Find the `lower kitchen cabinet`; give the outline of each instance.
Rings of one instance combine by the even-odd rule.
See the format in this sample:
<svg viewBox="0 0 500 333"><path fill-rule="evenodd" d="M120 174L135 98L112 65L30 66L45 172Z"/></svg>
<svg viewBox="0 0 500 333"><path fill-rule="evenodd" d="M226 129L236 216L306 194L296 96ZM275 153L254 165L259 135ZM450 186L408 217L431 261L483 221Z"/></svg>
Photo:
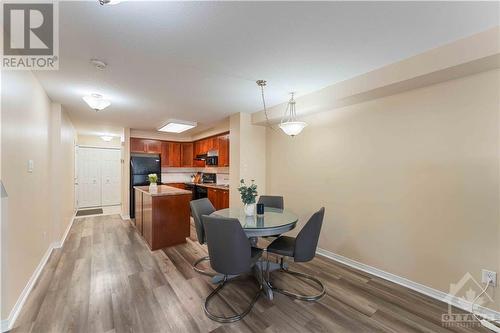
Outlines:
<svg viewBox="0 0 500 333"><path fill-rule="evenodd" d="M209 186L208 191L208 198L217 210L228 208L229 208L229 191L228 189L224 189L210 188Z"/></svg>
<svg viewBox="0 0 500 333"><path fill-rule="evenodd" d="M185 184L183 183L167 183L166 185L181 189L186 189L185 186Z"/></svg>
<svg viewBox="0 0 500 333"><path fill-rule="evenodd" d="M134 222L138 232L144 239L151 250L155 250L187 242L185 237L189 237L190 231L190 208L189 203L192 198L192 193L188 191L170 188L160 185L161 189L156 193L150 193L147 186L135 187L135 218Z"/></svg>

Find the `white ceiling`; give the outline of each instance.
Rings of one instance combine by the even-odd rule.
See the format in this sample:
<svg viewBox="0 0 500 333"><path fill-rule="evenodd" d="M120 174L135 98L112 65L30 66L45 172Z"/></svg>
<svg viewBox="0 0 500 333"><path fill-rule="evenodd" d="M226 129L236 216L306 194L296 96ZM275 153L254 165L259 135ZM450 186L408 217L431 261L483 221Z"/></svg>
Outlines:
<svg viewBox="0 0 500 333"><path fill-rule="evenodd" d="M292 90L304 94L481 31L499 24L499 2L455 2L190 2L126 2L113 6L100 6L97 1L85 2L60 2L60 71L39 71L37 75L53 101L63 103L80 133L118 132L121 127L149 130L157 128L171 117L200 123L198 130L205 128L235 112L254 112L262 109L260 93L254 81L258 79L268 79L267 101L270 106L285 101ZM112 101L112 105L98 114L91 110L80 97L91 92L101 93ZM108 68L102 73L88 63L93 57L108 62Z"/></svg>

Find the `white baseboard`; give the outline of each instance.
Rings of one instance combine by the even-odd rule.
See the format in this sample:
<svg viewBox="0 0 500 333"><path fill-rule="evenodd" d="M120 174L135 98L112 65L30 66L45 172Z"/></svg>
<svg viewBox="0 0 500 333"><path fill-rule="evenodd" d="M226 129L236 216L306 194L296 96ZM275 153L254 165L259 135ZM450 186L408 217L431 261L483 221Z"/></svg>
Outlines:
<svg viewBox="0 0 500 333"><path fill-rule="evenodd" d="M120 214L122 220L130 220L130 217L131 216L127 215Z"/></svg>
<svg viewBox="0 0 500 333"><path fill-rule="evenodd" d="M469 312L471 311L472 303L455 296L415 282L410 280L376 268L356 261L348 258L323 249L318 248L316 253L324 257L328 258L346 265L392 282L413 290L430 297ZM484 307L475 305L476 313L483 315L486 318L500 318L500 312Z"/></svg>
<svg viewBox="0 0 500 333"><path fill-rule="evenodd" d="M0 331L5 332L11 329L21 311L23 306L40 275L48 260L53 250L62 247L73 224L76 215L73 215L60 241L56 241L50 244L47 250L30 278L27 284L23 290L18 298L7 319L0 321Z"/></svg>

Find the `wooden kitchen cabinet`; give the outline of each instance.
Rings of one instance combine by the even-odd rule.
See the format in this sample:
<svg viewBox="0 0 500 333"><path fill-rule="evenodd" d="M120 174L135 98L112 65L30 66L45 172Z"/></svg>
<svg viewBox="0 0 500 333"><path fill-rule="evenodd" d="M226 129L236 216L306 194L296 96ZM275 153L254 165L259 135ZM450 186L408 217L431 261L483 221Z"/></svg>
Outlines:
<svg viewBox="0 0 500 333"><path fill-rule="evenodd" d="M212 188L208 188L207 191L207 196L209 200L212 204L216 210L219 210L219 204L218 193L217 189Z"/></svg>
<svg viewBox="0 0 500 333"><path fill-rule="evenodd" d="M224 190L220 190L221 194L220 205L221 203L221 209L229 208L229 190L223 189Z"/></svg>
<svg viewBox="0 0 500 333"><path fill-rule="evenodd" d="M166 185L181 189L184 189L185 191L185 184L183 183L167 183Z"/></svg>
<svg viewBox="0 0 500 333"><path fill-rule="evenodd" d="M182 143L181 146L181 167L192 167L193 165L194 160L193 151L194 147L193 143L189 142L190 143Z"/></svg>
<svg viewBox="0 0 500 333"><path fill-rule="evenodd" d="M142 235L148 244L153 244L153 204L151 195L142 195L143 199L142 200Z"/></svg>
<svg viewBox="0 0 500 333"><path fill-rule="evenodd" d="M230 142L228 133L219 135L192 142L182 142L162 141L149 139L135 138L130 138L130 153L150 153L161 154L161 167L205 167L205 161L194 160L197 155L203 155L212 150L218 151L218 167L229 167L229 154Z"/></svg>
<svg viewBox="0 0 500 333"><path fill-rule="evenodd" d="M130 141L130 151L133 153L161 153L161 141L148 139L136 138L131 138Z"/></svg>
<svg viewBox="0 0 500 333"><path fill-rule="evenodd" d="M229 165L229 135L227 134L218 137L218 155L219 153L218 160L218 166L221 167L228 167Z"/></svg>
<svg viewBox="0 0 500 333"><path fill-rule="evenodd" d="M229 190L212 188L209 187L207 193L208 199L209 199L216 210L225 209L225 208L229 208Z"/></svg>
<svg viewBox="0 0 500 333"><path fill-rule="evenodd" d="M149 247L152 251L179 244L185 243L190 231L190 208L189 203L192 198L192 193L188 191L176 189L161 185L159 185L158 191L150 194L148 186L135 187L136 201L135 200L136 223L137 231L144 239ZM138 218L142 220L142 228L137 227Z"/></svg>
<svg viewBox="0 0 500 333"><path fill-rule="evenodd" d="M167 142L163 141L161 145L161 167L181 167L181 144L176 142Z"/></svg>
<svg viewBox="0 0 500 333"><path fill-rule="evenodd" d="M193 166L196 167L204 167L206 162L198 160L194 160L194 158L198 155L199 155L203 154L203 150L202 141L195 141L193 145L194 154L193 155Z"/></svg>
<svg viewBox="0 0 500 333"><path fill-rule="evenodd" d="M143 218L142 206L143 208L142 201L142 192L137 190L135 190L135 208L136 206L135 214L134 223L139 233L142 234L142 229L143 221L142 216Z"/></svg>

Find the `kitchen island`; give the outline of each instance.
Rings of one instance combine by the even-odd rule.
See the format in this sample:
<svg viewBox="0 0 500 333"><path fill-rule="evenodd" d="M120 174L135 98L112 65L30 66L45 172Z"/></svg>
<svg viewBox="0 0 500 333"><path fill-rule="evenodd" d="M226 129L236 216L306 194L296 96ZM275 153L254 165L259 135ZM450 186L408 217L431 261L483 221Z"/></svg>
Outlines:
<svg viewBox="0 0 500 333"><path fill-rule="evenodd" d="M192 193L189 191L165 185L159 185L157 191L153 192L149 192L149 186L138 186L134 187L135 195L135 217L134 222L137 229L147 243L151 250L155 250L175 245L186 242L186 237L189 237L190 227L190 210L189 203L192 198Z"/></svg>

